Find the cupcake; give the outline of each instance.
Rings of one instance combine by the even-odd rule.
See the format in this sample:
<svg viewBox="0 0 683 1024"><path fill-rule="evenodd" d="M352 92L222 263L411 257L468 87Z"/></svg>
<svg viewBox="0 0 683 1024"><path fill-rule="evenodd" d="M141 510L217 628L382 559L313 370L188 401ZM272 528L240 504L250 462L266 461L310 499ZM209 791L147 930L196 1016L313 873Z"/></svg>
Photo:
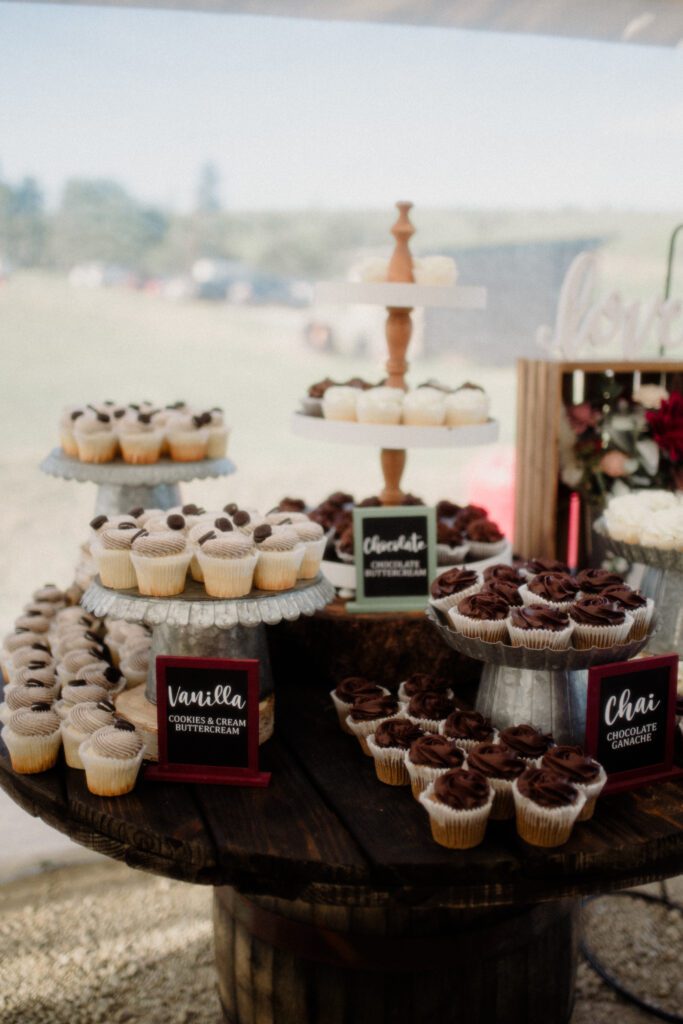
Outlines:
<svg viewBox="0 0 683 1024"><path fill-rule="evenodd" d="M441 775L450 770L462 767L465 761L465 752L451 740L441 735L430 733L426 733L414 739L404 754L404 764L414 797L418 799L422 792Z"/></svg>
<svg viewBox="0 0 683 1024"><path fill-rule="evenodd" d="M476 559L487 559L500 553L505 547L506 543L505 538L496 523L488 519L476 519L466 526L466 536L468 540L470 549L470 557Z"/></svg>
<svg viewBox="0 0 683 1024"><path fill-rule="evenodd" d="M9 752L13 770L21 774L30 774L37 773L50 769L56 764L61 744L60 719L53 709L51 703L44 701L37 701L27 708L22 708L14 712L1 730L0 735Z"/></svg>
<svg viewBox="0 0 683 1024"><path fill-rule="evenodd" d="M488 511L483 507L472 504L468 504L460 509L455 516L453 524L464 530L468 525L476 519L488 519Z"/></svg>
<svg viewBox="0 0 683 1024"><path fill-rule="evenodd" d="M456 605L465 598L477 593L481 587L481 581L479 576L474 570L454 568L437 576L431 584L430 593L430 603L445 614L452 607Z"/></svg>
<svg viewBox="0 0 683 1024"><path fill-rule="evenodd" d="M572 829L586 802L586 796L567 778L545 768L529 767L513 784L517 831L521 838L531 845L549 848L563 845L570 837Z"/></svg>
<svg viewBox="0 0 683 1024"><path fill-rule="evenodd" d="M115 458L118 448L118 439L113 427L112 418L108 413L96 410L93 406L88 406L83 415L78 417L74 426L74 435L78 451L78 457L80 461L90 463L106 463L111 461Z"/></svg>
<svg viewBox="0 0 683 1024"><path fill-rule="evenodd" d="M65 718L73 706L79 703L94 702L110 699L109 689L104 686L89 683L85 680L72 680L62 687L60 699L54 706L61 719Z"/></svg>
<svg viewBox="0 0 683 1024"><path fill-rule="evenodd" d="M518 586L514 583L498 578L491 578L484 581L480 592L494 595L507 603L511 607L522 607L523 603Z"/></svg>
<svg viewBox="0 0 683 1024"><path fill-rule="evenodd" d="M253 541L250 537L231 529L223 532L211 530L200 539L196 554L201 570L206 591L210 596L222 598L236 598L245 596L250 593L259 556Z"/></svg>
<svg viewBox="0 0 683 1024"><path fill-rule="evenodd" d="M207 425L209 435L207 449L207 457L213 459L224 458L227 453L229 430L225 423L223 411L220 407L213 407L208 413L210 420Z"/></svg>
<svg viewBox="0 0 683 1024"><path fill-rule="evenodd" d="M384 386L379 386L358 394L356 405L356 415L359 422L377 424L383 424L396 425L401 423L404 394L403 389Z"/></svg>
<svg viewBox="0 0 683 1024"><path fill-rule="evenodd" d="M87 683L105 688L112 695L118 695L126 686L126 681L121 671L113 665L103 661L96 661L80 668L77 674L77 680L83 680Z"/></svg>
<svg viewBox="0 0 683 1024"><path fill-rule="evenodd" d="M507 639L507 626L508 606L504 601L492 594L475 593L459 602L456 606L449 609L448 616L452 626L457 631L468 637L484 640L488 642L501 642Z"/></svg>
<svg viewBox="0 0 683 1024"><path fill-rule="evenodd" d="M425 732L438 732L441 724L456 708L455 700L447 694L451 692L419 691L411 697L405 709L405 715Z"/></svg>
<svg viewBox="0 0 683 1024"><path fill-rule="evenodd" d="M515 807L513 793L513 782L521 776L528 766L526 762L509 748L500 743L489 742L476 745L466 754L468 767L478 771L488 779L494 791L494 798L491 814L491 820L502 820L515 818Z"/></svg>
<svg viewBox="0 0 683 1024"><path fill-rule="evenodd" d="M539 649L565 650L570 646L574 625L567 612L542 604L533 604L519 608L515 607L511 608L508 621L508 630L512 646Z"/></svg>
<svg viewBox="0 0 683 1024"><path fill-rule="evenodd" d="M168 423L166 436L171 458L175 461L185 462L192 461L200 461L206 458L208 453L210 415L195 416L184 412L179 412L172 417Z"/></svg>
<svg viewBox="0 0 683 1024"><path fill-rule="evenodd" d="M356 403L360 392L356 389L350 387L333 385L326 390L322 398L322 410L324 418L329 420L350 421L356 421Z"/></svg>
<svg viewBox="0 0 683 1024"><path fill-rule="evenodd" d="M407 719L397 717L386 721L379 725L376 730L367 737L367 744L374 761L377 778L388 785L400 786L410 784L410 779L405 763L405 755L413 743L423 735L422 730Z"/></svg>
<svg viewBox="0 0 683 1024"><path fill-rule="evenodd" d="M68 651L58 663L57 672L58 683L62 686L77 676L79 670L85 666L91 664L96 661L106 660L104 657L104 648L94 645L87 648Z"/></svg>
<svg viewBox="0 0 683 1024"><path fill-rule="evenodd" d="M461 529L455 527L442 520L437 520L437 564L453 566L464 561L470 549L470 546Z"/></svg>
<svg viewBox="0 0 683 1024"><path fill-rule="evenodd" d="M338 715L339 723L343 731L352 734L347 724L347 718L355 701L358 697L389 695L389 690L363 677L348 677L341 680L330 694Z"/></svg>
<svg viewBox="0 0 683 1024"><path fill-rule="evenodd" d="M144 754L144 739L132 724L122 719L117 719L113 724L107 725L88 736L79 747L79 752L86 774L86 783L89 791L96 795L109 797L123 795L131 791L134 787Z"/></svg>
<svg viewBox="0 0 683 1024"><path fill-rule="evenodd" d="M339 536L335 543L335 551L340 561L349 564L353 564L355 560L355 539L353 526L349 525Z"/></svg>
<svg viewBox="0 0 683 1024"><path fill-rule="evenodd" d="M126 688L131 689L146 683L151 655L149 643L144 643L130 648L126 648L120 663L122 672L126 682Z"/></svg>
<svg viewBox="0 0 683 1024"><path fill-rule="evenodd" d="M483 388L477 385L467 382L446 397L445 402L445 417L447 426L457 426L486 423L489 417L490 401Z"/></svg>
<svg viewBox="0 0 683 1024"><path fill-rule="evenodd" d="M292 528L296 533L299 539L305 546L304 556L299 571L299 579L314 579L318 574L325 549L327 539L321 526L305 516L302 520L292 521Z"/></svg>
<svg viewBox="0 0 683 1024"><path fill-rule="evenodd" d="M395 697L389 694L358 696L352 706L346 721L348 728L358 739L365 755L372 756L367 743L367 736L376 731L380 724L390 718L394 718L399 713L399 702Z"/></svg>
<svg viewBox="0 0 683 1024"><path fill-rule="evenodd" d="M554 559L540 558L533 558L524 563L520 570L521 574L528 580L539 574L551 572L556 573L569 573L569 568L566 564Z"/></svg>
<svg viewBox="0 0 683 1024"><path fill-rule="evenodd" d="M117 423L117 433L122 456L125 462L133 464L153 464L160 458L164 433L159 422L155 421L153 412L136 412L130 409Z"/></svg>
<svg viewBox="0 0 683 1024"><path fill-rule="evenodd" d="M567 573L557 572L544 572L536 575L520 588L520 594L525 604L543 604L564 611L568 611L576 600L579 593L579 588L575 578Z"/></svg>
<svg viewBox="0 0 683 1024"><path fill-rule="evenodd" d="M261 524L254 529L253 537L258 553L258 560L254 574L254 584L257 589L281 591L289 589L295 586L305 552L305 545L301 542L294 528L284 526L272 527L268 524Z"/></svg>
<svg viewBox="0 0 683 1024"><path fill-rule="evenodd" d="M513 566L501 563L485 567L483 574L484 582L500 581L514 585L517 589L524 583L526 578L516 569Z"/></svg>
<svg viewBox="0 0 683 1024"><path fill-rule="evenodd" d="M590 819L593 815L597 799L607 780L607 775L603 767L596 760L586 756L581 746L559 745L549 749L542 759L541 767L569 779L586 796L586 802L577 819L581 821Z"/></svg>
<svg viewBox="0 0 683 1024"><path fill-rule="evenodd" d="M555 744L551 734L545 734L528 724L519 724L502 730L499 735L499 742L527 761L535 761L546 753Z"/></svg>
<svg viewBox="0 0 683 1024"><path fill-rule="evenodd" d="M61 448L66 455L73 458L78 458L78 447L75 435L75 426L79 417L83 415L85 410L81 407L77 406L71 406L64 409L59 422L59 435Z"/></svg>
<svg viewBox="0 0 683 1024"><path fill-rule="evenodd" d="M49 618L36 611L29 611L17 617L15 621L15 628L28 630L33 633L44 634L50 630L51 622Z"/></svg>
<svg viewBox="0 0 683 1024"><path fill-rule="evenodd" d="M5 699L0 706L0 721L6 724L13 713L21 709L29 708L37 702L46 703L52 705L56 698L56 692L54 688L35 680L30 680L24 684L11 686L5 689L4 695Z"/></svg>
<svg viewBox="0 0 683 1024"><path fill-rule="evenodd" d="M184 590L187 572L191 558L191 553L183 533L170 530L166 532L150 533L142 529L133 538L131 556L135 570L139 590L142 595L160 597L175 596Z"/></svg>
<svg viewBox="0 0 683 1024"><path fill-rule="evenodd" d="M402 419L404 424L415 426L442 426L445 421L445 395L436 389L428 387L423 387L406 394L403 400Z"/></svg>
<svg viewBox="0 0 683 1024"><path fill-rule="evenodd" d="M607 648L626 642L633 624L633 618L623 607L613 603L605 595L595 595L578 600L570 609L570 615L574 624L573 645L579 649L587 649L592 647Z"/></svg>
<svg viewBox="0 0 683 1024"><path fill-rule="evenodd" d="M58 611L63 609L68 601L65 592L52 583L47 583L33 592L32 597L33 601L47 602L52 603Z"/></svg>
<svg viewBox="0 0 683 1024"><path fill-rule="evenodd" d="M493 790L487 779L478 772L457 767L441 775L420 794L419 800L429 814L432 836L437 843L451 849L468 849L479 845L483 840L493 800Z"/></svg>
<svg viewBox="0 0 683 1024"><path fill-rule="evenodd" d="M73 706L61 723L61 733L66 762L69 767L83 770L84 766L79 753L79 748L86 738L94 732L114 722L115 712L114 704L105 699L99 702L85 702Z"/></svg>
<svg viewBox="0 0 683 1024"><path fill-rule="evenodd" d="M36 644L45 643L45 636L28 628L15 627L12 633L8 634L3 641L3 649L6 654L11 659L12 655L23 648L34 648ZM49 646L45 646L49 651Z"/></svg>
<svg viewBox="0 0 683 1024"><path fill-rule="evenodd" d="M408 703L412 697L419 693L428 692L438 692L453 698L449 680L444 677L436 676L432 674L416 672L412 674L399 684L398 694L399 700L403 702Z"/></svg>
<svg viewBox="0 0 683 1024"><path fill-rule="evenodd" d="M178 511L171 511L164 513L158 518L148 519L144 527L145 531L151 534L163 533L171 531L181 533L184 535L188 534L190 526L188 521L184 515Z"/></svg>
<svg viewBox="0 0 683 1024"><path fill-rule="evenodd" d="M639 640L647 635L654 611L654 603L651 598L646 598L639 592L623 583L607 587L601 592L601 596L607 599L617 607L630 614L633 620L629 640Z"/></svg>
<svg viewBox="0 0 683 1024"><path fill-rule="evenodd" d="M14 667L10 677L10 686L21 686L32 680L48 687L56 687L57 683L56 674L54 664L47 664L37 661L32 661L27 664L20 667Z"/></svg>
<svg viewBox="0 0 683 1024"><path fill-rule="evenodd" d="M466 752L480 743L493 743L496 734L491 721L480 713L473 710L456 709L441 723L440 732L447 738L454 741L462 749Z"/></svg>
<svg viewBox="0 0 683 1024"><path fill-rule="evenodd" d="M43 645L37 646L23 647L13 653L11 667L9 667L9 674L10 682L15 682L15 676L18 671L23 668L30 668L34 670L45 668L53 668L56 672L56 664L51 654L49 649L40 649Z"/></svg>
<svg viewBox="0 0 683 1024"><path fill-rule="evenodd" d="M624 586L624 581L622 577L615 573L599 568L588 568L579 572L576 577L576 581L583 596L599 594L607 588L614 586Z"/></svg>
<svg viewBox="0 0 683 1024"><path fill-rule="evenodd" d="M102 584L113 589L128 589L136 586L136 575L131 558L131 544L138 531L135 525L125 523L118 527L103 529L98 535L97 539L91 546L91 550L97 564L98 571Z"/></svg>

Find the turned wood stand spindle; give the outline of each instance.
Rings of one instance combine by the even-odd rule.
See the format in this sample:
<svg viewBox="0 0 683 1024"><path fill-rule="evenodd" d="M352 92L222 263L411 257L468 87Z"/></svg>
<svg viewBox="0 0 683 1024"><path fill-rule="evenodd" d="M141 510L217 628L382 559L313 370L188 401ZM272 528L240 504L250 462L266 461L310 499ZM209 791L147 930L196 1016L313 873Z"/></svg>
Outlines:
<svg viewBox="0 0 683 1024"><path fill-rule="evenodd" d="M407 390L405 379L408 364L405 357L412 333L411 309L389 307L385 330L389 357L385 366L388 372L387 385ZM399 216L391 231L397 242L388 266L388 282L414 283L412 256L409 247L409 241L416 230L409 220L409 212L413 204L409 202L396 202ZM400 505L404 497L400 484L406 461L406 451L398 449L381 449L381 463L385 484L380 496L383 505Z"/></svg>

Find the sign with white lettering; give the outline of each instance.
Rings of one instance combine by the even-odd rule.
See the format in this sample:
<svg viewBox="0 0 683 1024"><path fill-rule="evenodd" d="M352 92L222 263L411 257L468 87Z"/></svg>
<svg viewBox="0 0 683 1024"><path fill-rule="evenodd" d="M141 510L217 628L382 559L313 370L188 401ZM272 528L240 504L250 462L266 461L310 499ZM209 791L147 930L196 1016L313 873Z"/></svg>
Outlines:
<svg viewBox="0 0 683 1024"><path fill-rule="evenodd" d="M270 776L258 770L259 730L259 661L252 659L246 660L158 656L156 662L157 686L157 710L159 763L147 769L145 778L256 786L267 786Z"/></svg>
<svg viewBox="0 0 683 1024"><path fill-rule="evenodd" d="M354 546L356 566L356 601L348 605L350 610L369 611L420 610L427 606L430 584L436 573L436 530L434 509L414 505L377 508L355 508L353 512L354 526Z"/></svg>
<svg viewBox="0 0 683 1024"><path fill-rule="evenodd" d="M666 655L590 668L588 675L586 734L586 751L603 765L608 775L606 793L631 788L682 773L673 764L678 655Z"/></svg>

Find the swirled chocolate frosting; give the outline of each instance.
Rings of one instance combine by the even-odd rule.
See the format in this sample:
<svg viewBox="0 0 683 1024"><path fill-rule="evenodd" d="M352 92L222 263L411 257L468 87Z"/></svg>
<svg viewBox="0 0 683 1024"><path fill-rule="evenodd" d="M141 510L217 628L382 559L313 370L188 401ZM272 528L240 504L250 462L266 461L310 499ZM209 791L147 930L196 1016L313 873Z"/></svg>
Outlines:
<svg viewBox="0 0 683 1024"><path fill-rule="evenodd" d="M595 595L579 600L570 610L570 614L573 620L581 625L604 626L621 625L625 620L625 611L614 604L604 595Z"/></svg>
<svg viewBox="0 0 683 1024"><path fill-rule="evenodd" d="M403 688L405 693L408 697L412 697L418 693L427 691L434 692L443 692L447 690L450 684L447 678L419 672L410 675L404 682Z"/></svg>
<svg viewBox="0 0 683 1024"><path fill-rule="evenodd" d="M589 568L583 570L577 574L576 580L582 592L586 594L592 594L601 593L606 587L613 586L621 586L624 582L622 577L615 573L599 568Z"/></svg>
<svg viewBox="0 0 683 1024"><path fill-rule="evenodd" d="M467 505L459 510L455 517L455 524L461 528L466 528L468 524L476 520L482 519L486 519L487 515L487 510L480 506L472 505Z"/></svg>
<svg viewBox="0 0 683 1024"><path fill-rule="evenodd" d="M499 620L507 618L508 612L508 605L493 593L476 593L460 601L457 606L457 611L466 617L482 621Z"/></svg>
<svg viewBox="0 0 683 1024"><path fill-rule="evenodd" d="M624 583L607 587L601 591L601 596L612 602L618 606L630 611L634 611L646 606L647 602L645 597L638 591L633 589Z"/></svg>
<svg viewBox="0 0 683 1024"><path fill-rule="evenodd" d="M478 583L478 574L472 570L464 569L451 569L437 577L433 582L431 586L431 594L433 598L437 599L450 596L470 588Z"/></svg>
<svg viewBox="0 0 683 1024"><path fill-rule="evenodd" d="M477 542L490 543L496 543L503 540L504 536L497 525L493 521L486 519L476 519L468 524L466 532L469 539Z"/></svg>
<svg viewBox="0 0 683 1024"><path fill-rule="evenodd" d="M398 700L391 695L380 694L357 697L351 708L350 717L355 722L370 721L395 715L399 709Z"/></svg>
<svg viewBox="0 0 683 1024"><path fill-rule="evenodd" d="M510 613L510 623L512 627L524 630L540 630L561 631L567 628L570 622L568 613L545 605L535 604L520 608L513 608Z"/></svg>
<svg viewBox="0 0 683 1024"><path fill-rule="evenodd" d="M507 780L513 780L518 777L527 769L527 763L513 751L509 748L499 743L481 743L468 752L468 766L489 777Z"/></svg>
<svg viewBox="0 0 683 1024"><path fill-rule="evenodd" d="M521 724L503 730L500 734L500 742L523 757L534 759L543 755L553 744L553 737L549 734L544 734L529 724Z"/></svg>
<svg viewBox="0 0 683 1024"><path fill-rule="evenodd" d="M408 715L417 718L422 718L436 720L444 719L456 709L455 701L448 697L443 693L431 691L422 691L417 693L411 698L407 708Z"/></svg>
<svg viewBox="0 0 683 1024"><path fill-rule="evenodd" d="M459 767L463 764L465 757L464 751L456 746L453 741L436 734L428 733L414 740L410 746L409 759L414 765L437 768L454 768Z"/></svg>
<svg viewBox="0 0 683 1024"><path fill-rule="evenodd" d="M576 580L567 573L557 572L544 572L535 576L527 585L530 592L547 600L556 603L567 603L575 600L579 590Z"/></svg>
<svg viewBox="0 0 683 1024"><path fill-rule="evenodd" d="M523 602L518 590L517 584L499 579L491 579L485 582L480 593L489 593L494 595L504 601L510 606L521 606Z"/></svg>
<svg viewBox="0 0 683 1024"><path fill-rule="evenodd" d="M565 564L557 560L542 558L532 558L525 563L523 567L528 574L535 575L541 573L552 572L569 573L569 567Z"/></svg>
<svg viewBox="0 0 683 1024"><path fill-rule="evenodd" d="M524 578L514 567L504 564L496 564L485 568L483 575L484 581L495 580L501 580L519 586L524 582Z"/></svg>
<svg viewBox="0 0 683 1024"><path fill-rule="evenodd" d="M581 746L559 745L550 749L543 757L541 766L558 774L566 777L571 781L575 783L589 784L595 781L600 775L601 767L599 763L586 755Z"/></svg>
<svg viewBox="0 0 683 1024"><path fill-rule="evenodd" d="M479 712L471 710L456 710L449 715L445 721L443 729L445 735L454 739L475 740L479 742L484 742L493 736L493 727L491 721Z"/></svg>
<svg viewBox="0 0 683 1024"><path fill-rule="evenodd" d="M540 806L548 808L556 808L569 806L575 803L579 792L569 779L545 768L532 768L527 769L519 779L517 784L520 793Z"/></svg>
<svg viewBox="0 0 683 1024"><path fill-rule="evenodd" d="M468 810L482 807L488 800L491 786L481 773L470 769L456 768L441 775L434 781L434 795L438 801L456 810Z"/></svg>
<svg viewBox="0 0 683 1024"><path fill-rule="evenodd" d="M406 750L423 735L423 731L416 725L406 718L394 718L381 723L378 727L374 735L376 745L383 748L398 748Z"/></svg>
<svg viewBox="0 0 683 1024"><path fill-rule="evenodd" d="M381 695L382 691L378 684L363 677L347 677L339 682L335 689L335 694L341 701L351 704L360 696L373 696Z"/></svg>

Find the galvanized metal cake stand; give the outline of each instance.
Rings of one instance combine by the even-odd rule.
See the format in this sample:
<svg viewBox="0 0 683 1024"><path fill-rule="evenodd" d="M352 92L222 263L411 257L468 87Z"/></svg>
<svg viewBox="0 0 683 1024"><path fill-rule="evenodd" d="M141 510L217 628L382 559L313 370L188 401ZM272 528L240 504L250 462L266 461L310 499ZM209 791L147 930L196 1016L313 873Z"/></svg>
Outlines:
<svg viewBox="0 0 683 1024"><path fill-rule="evenodd" d="M430 606L426 614L445 642L456 651L484 664L475 705L476 709L489 718L498 729L528 722L544 732L550 732L558 743L584 744L585 737L586 705L588 669L595 665L625 661L635 657L648 643L649 637L604 649L554 651L519 648L501 642L491 643L466 637L454 630L439 611ZM653 621L650 628L650 637L656 628Z"/></svg>
<svg viewBox="0 0 683 1024"><path fill-rule="evenodd" d="M114 515L126 512L136 506L167 509L182 503L178 483L201 479L221 477L234 473L237 468L229 458L212 459L190 462L178 462L165 458L148 465L131 465L120 460L100 464L86 463L65 454L61 448L56 448L41 462L40 469L48 475L68 480L95 483L98 487L95 509L96 514Z"/></svg>
<svg viewBox="0 0 683 1024"><path fill-rule="evenodd" d="M594 531L608 542L611 551L631 564L638 563L645 566L646 570L640 585L641 592L655 602L658 616L658 628L656 634L648 644L648 651L654 653L677 653L683 659L683 552L656 548L614 540L609 533L602 517L594 525Z"/></svg>

